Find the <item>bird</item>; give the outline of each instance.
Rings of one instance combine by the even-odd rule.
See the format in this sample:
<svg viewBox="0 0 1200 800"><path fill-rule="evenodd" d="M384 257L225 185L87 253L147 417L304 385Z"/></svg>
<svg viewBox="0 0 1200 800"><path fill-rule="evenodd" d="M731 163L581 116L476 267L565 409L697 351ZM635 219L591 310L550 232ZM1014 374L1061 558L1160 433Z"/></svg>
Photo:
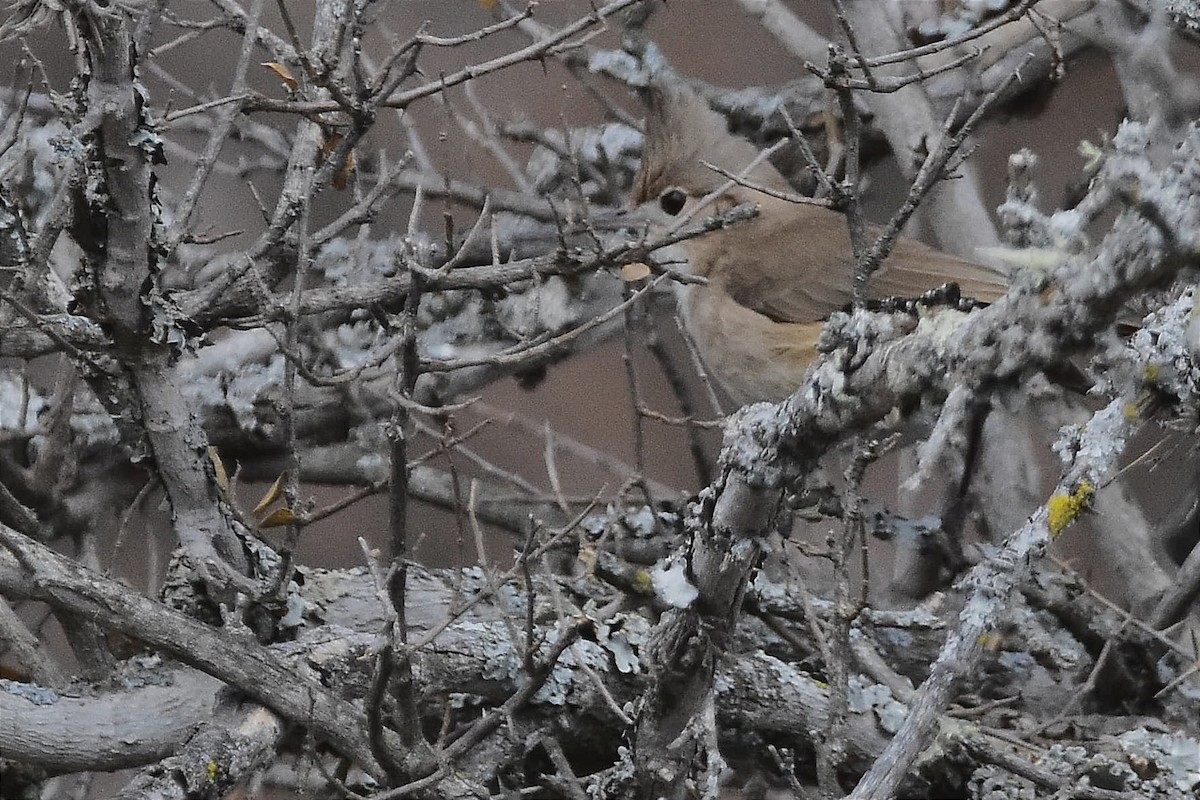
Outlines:
<svg viewBox="0 0 1200 800"><path fill-rule="evenodd" d="M823 206L792 201L751 187L792 194L791 186L751 142L728 132L725 118L684 82L654 85L646 92L648 108L641 165L633 182L632 203L658 226L685 217L705 197L731 182L703 161L744 179L721 192L704 213L714 215L748 202L757 205L756 217L678 243L689 265L684 271L707 279L704 283L675 283L677 302L684 325L708 371L736 404L782 400L794 392L818 355L817 346L823 324L832 313L846 308L852 300L855 261L845 214ZM871 298L915 298L948 283L956 283L963 295L986 303L997 299L1007 290L1003 274L940 251L914 239L901 237L871 280ZM867 225L867 236L877 236L881 228Z"/></svg>

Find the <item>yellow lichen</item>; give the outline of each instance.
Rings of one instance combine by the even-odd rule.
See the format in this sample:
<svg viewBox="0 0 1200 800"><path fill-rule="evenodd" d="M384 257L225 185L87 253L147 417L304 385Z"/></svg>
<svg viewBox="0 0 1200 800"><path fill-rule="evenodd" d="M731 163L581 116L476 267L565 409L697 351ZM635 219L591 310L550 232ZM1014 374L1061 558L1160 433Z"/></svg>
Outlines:
<svg viewBox="0 0 1200 800"><path fill-rule="evenodd" d="M207 765L207 776L209 781L211 782L215 781L219 773L219 764L214 760L210 760Z"/></svg>
<svg viewBox="0 0 1200 800"><path fill-rule="evenodd" d="M634 575L634 590L641 595L649 596L654 594L654 590L652 578L649 572L643 569L638 569Z"/></svg>
<svg viewBox="0 0 1200 800"><path fill-rule="evenodd" d="M1102 164L1105 158L1105 153L1103 148L1089 141L1085 140L1080 142L1078 151L1086 160L1084 170L1089 173L1097 171Z"/></svg>
<svg viewBox="0 0 1200 800"><path fill-rule="evenodd" d="M1147 363L1144 369L1143 378L1146 383L1157 383L1160 377L1160 365L1153 363Z"/></svg>
<svg viewBox="0 0 1200 800"><path fill-rule="evenodd" d="M1079 484L1074 491L1069 494L1056 494L1051 497L1047 505L1048 511L1048 523L1051 536L1055 538L1069 525L1074 522L1081 512L1087 508L1096 489L1088 482L1084 481Z"/></svg>
<svg viewBox="0 0 1200 800"><path fill-rule="evenodd" d="M1000 650L1005 637L998 633L991 634L984 634L979 637L977 641L982 648L989 652L996 652Z"/></svg>

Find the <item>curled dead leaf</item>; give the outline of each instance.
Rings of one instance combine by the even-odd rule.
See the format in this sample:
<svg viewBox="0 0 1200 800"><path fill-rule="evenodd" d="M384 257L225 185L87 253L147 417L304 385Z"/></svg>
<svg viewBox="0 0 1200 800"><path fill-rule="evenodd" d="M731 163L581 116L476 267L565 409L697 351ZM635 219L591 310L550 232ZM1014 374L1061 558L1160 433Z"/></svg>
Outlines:
<svg viewBox="0 0 1200 800"><path fill-rule="evenodd" d="M350 178L353 173L355 166L355 153L352 149L347 155L345 161L335 173L332 178L332 184L336 190L342 191L346 189Z"/></svg>
<svg viewBox="0 0 1200 800"><path fill-rule="evenodd" d="M290 508L282 507L273 511L262 520L259 524L259 528L267 528L280 527L296 523L299 519L296 515Z"/></svg>
<svg viewBox="0 0 1200 800"><path fill-rule="evenodd" d="M286 66L277 62L264 62L260 65L265 67L278 76L291 91L297 91L299 87L298 82L287 68Z"/></svg>
<svg viewBox="0 0 1200 800"><path fill-rule="evenodd" d="M217 484L223 492L228 492L229 488L229 480L227 471L216 447L210 445L207 449L208 457L213 465Z"/></svg>
<svg viewBox="0 0 1200 800"><path fill-rule="evenodd" d="M275 480L267 491L260 500L253 510L253 514L257 516L261 515L271 505L278 500L282 496L284 487L288 478L288 472L284 470Z"/></svg>

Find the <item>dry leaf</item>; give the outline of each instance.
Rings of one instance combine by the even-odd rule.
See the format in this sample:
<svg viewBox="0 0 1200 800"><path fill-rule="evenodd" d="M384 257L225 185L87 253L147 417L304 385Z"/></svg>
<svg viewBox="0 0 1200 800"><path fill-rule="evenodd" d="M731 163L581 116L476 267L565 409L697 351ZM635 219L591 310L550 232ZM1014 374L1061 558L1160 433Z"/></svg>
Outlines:
<svg viewBox="0 0 1200 800"><path fill-rule="evenodd" d="M253 510L254 516L259 516L271 505L282 496L284 487L288 478L288 472L284 470L275 480L269 489L263 496Z"/></svg>
<svg viewBox="0 0 1200 800"><path fill-rule="evenodd" d="M218 452L217 448L210 445L207 449L208 456L213 465L216 479L218 485L223 492L228 492L229 488L229 481L228 474Z"/></svg>
<svg viewBox="0 0 1200 800"><path fill-rule="evenodd" d="M348 184L350 177L353 173L355 165L355 153L353 149L347 154L345 161L342 165L334 174L332 178L332 184L334 188L340 191L345 190Z"/></svg>
<svg viewBox="0 0 1200 800"><path fill-rule="evenodd" d="M352 148L347 155L345 161L333 175L331 182L335 189L344 190L347 186L350 177L353 173L356 162L355 152ZM322 159L328 158L334 154L344 138L340 132L327 132L322 147L321 153Z"/></svg>
<svg viewBox="0 0 1200 800"><path fill-rule="evenodd" d="M290 508L283 507L275 510L265 517L259 524L259 528L269 528L286 526L297 522L298 518Z"/></svg>
<svg viewBox="0 0 1200 800"><path fill-rule="evenodd" d="M342 141L343 136L340 132L334 131L325 131L325 134L321 152L322 158L327 158L333 154Z"/></svg>
<svg viewBox="0 0 1200 800"><path fill-rule="evenodd" d="M299 87L298 82L293 76L286 66L277 62L265 62L260 65L265 67L278 76L291 91L297 91Z"/></svg>

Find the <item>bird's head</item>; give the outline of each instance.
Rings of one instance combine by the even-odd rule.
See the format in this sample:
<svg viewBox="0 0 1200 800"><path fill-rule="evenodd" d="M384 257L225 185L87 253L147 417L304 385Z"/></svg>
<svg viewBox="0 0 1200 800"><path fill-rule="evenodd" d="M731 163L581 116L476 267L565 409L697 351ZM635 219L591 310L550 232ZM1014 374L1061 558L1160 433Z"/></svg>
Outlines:
<svg viewBox="0 0 1200 800"><path fill-rule="evenodd" d="M666 221L689 212L699 201L728 182L728 177L705 165L710 164L742 178L748 183L782 191L790 191L787 182L772 165L764 160L751 166L759 156L759 150L747 140L729 133L723 116L712 109L700 95L688 86L677 81L653 86L646 91L648 109L641 166L634 180L632 202L640 208L655 206L648 211ZM733 186L726 190L713 214L725 206L757 201L762 195L743 186Z"/></svg>

